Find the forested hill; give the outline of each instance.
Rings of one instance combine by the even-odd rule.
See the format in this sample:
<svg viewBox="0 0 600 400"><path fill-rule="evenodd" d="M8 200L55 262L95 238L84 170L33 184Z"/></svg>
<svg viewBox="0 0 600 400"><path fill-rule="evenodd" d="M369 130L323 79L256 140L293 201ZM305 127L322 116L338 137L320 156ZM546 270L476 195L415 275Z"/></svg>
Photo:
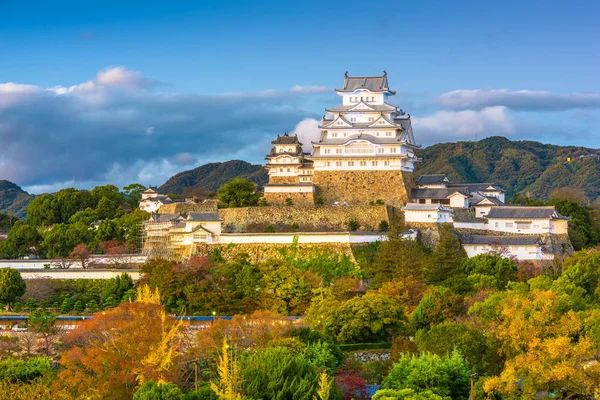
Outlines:
<svg viewBox="0 0 600 400"><path fill-rule="evenodd" d="M506 189L509 196L517 192L528 193L539 198L545 198L554 189L569 186L582 190L592 202L600 198L600 157L600 150L581 147L552 145L531 141L511 141L502 137L492 137L476 142L439 143L417 152L424 161L418 165L415 174L433 174L446 173L454 182L494 182Z"/></svg>
<svg viewBox="0 0 600 400"><path fill-rule="evenodd" d="M16 184L6 180L0 180L0 213L16 216L20 218L25 217L26 210L28 205L34 197L23 190Z"/></svg>
<svg viewBox="0 0 600 400"><path fill-rule="evenodd" d="M256 183L261 187L268 182L268 175L266 169L261 165L251 164L247 162L239 160L233 160L225 162L210 163L198 167L192 170L181 172L172 177L158 189L162 193L168 193L190 195L196 195L208 192L214 192L225 183L234 178L241 177Z"/></svg>

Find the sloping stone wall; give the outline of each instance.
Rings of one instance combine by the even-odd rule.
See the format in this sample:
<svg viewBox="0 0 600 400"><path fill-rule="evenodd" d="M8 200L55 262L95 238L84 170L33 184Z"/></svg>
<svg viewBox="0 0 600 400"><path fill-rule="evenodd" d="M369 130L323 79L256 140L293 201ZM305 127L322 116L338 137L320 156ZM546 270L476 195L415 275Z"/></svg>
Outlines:
<svg viewBox="0 0 600 400"><path fill-rule="evenodd" d="M269 184L298 184L299 180L298 176L270 176L269 179Z"/></svg>
<svg viewBox="0 0 600 400"><path fill-rule="evenodd" d="M217 201L209 201L204 202L200 203L177 203L169 204L161 206L157 212L161 214L172 214L186 212L217 212Z"/></svg>
<svg viewBox="0 0 600 400"><path fill-rule="evenodd" d="M407 202L409 193L414 183L413 173L397 171L314 171L313 182L317 187L317 196L321 197L325 204L331 204L337 201L352 204L367 204L371 201L381 200L389 204L402 206Z"/></svg>
<svg viewBox="0 0 600 400"><path fill-rule="evenodd" d="M317 232L348 231L348 221L353 219L357 221L360 231L377 231L382 220L390 223L386 206L287 206L249 207L220 209L219 214L223 221L222 232L227 233L262 232L267 225L272 225L280 232L288 232L294 223L295 230L305 232Z"/></svg>
<svg viewBox="0 0 600 400"><path fill-rule="evenodd" d="M292 200L293 205L314 205L314 199L313 192L309 192L299 193L296 192L290 193L266 192L264 195L265 200L271 205L286 205L286 199L289 198Z"/></svg>
<svg viewBox="0 0 600 400"><path fill-rule="evenodd" d="M247 254L251 262L256 263L264 262L270 259L282 259L285 255L287 251L291 251L291 245L285 244L238 244L220 245L196 244L191 255L206 256L211 256L218 252L222 258L228 261L242 254ZM310 259L311 255L316 252L323 251L330 253L346 255L351 261L355 262L353 253L350 244L336 243L321 243L317 244L296 244L297 255L301 259Z"/></svg>

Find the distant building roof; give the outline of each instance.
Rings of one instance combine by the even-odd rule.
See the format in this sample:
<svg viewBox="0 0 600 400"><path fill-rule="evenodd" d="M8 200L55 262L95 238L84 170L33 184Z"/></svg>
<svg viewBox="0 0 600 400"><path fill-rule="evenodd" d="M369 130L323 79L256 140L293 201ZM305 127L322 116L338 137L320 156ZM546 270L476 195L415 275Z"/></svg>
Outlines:
<svg viewBox="0 0 600 400"><path fill-rule="evenodd" d="M555 219L568 220L568 218L558 213L553 206L537 207L515 206L510 206L498 207L494 206L490 210L487 216L488 219Z"/></svg>
<svg viewBox="0 0 600 400"><path fill-rule="evenodd" d="M411 203L407 203L405 207L403 207L403 210L410 211L436 211L451 212L453 211L449 208L444 207L442 204L423 204Z"/></svg>
<svg viewBox="0 0 600 400"><path fill-rule="evenodd" d="M476 192L471 195L473 195L473 199L471 201L471 205L476 206L482 205L486 205L490 206L487 204L482 204L480 203L490 202L493 204L491 205L500 206L504 206L505 204L498 197L492 196L488 196L484 194L478 193L480 192Z"/></svg>
<svg viewBox="0 0 600 400"><path fill-rule="evenodd" d="M182 216L178 213L174 214L159 214L153 213L150 217L148 221L151 222L173 222Z"/></svg>
<svg viewBox="0 0 600 400"><path fill-rule="evenodd" d="M417 185L436 184L451 183L445 174L431 174L429 175L421 175L415 182Z"/></svg>
<svg viewBox="0 0 600 400"><path fill-rule="evenodd" d="M538 245L543 243L540 238L536 236L503 236L481 235L474 235L472 236L463 236L461 239L462 244L481 245L503 245L507 246L530 245Z"/></svg>
<svg viewBox="0 0 600 400"><path fill-rule="evenodd" d="M302 146L302 143L300 143L296 134L292 135L290 135L286 132L285 134L281 136L279 135L278 134L277 139L271 142L273 144L296 144Z"/></svg>
<svg viewBox="0 0 600 400"><path fill-rule="evenodd" d="M390 90L389 87L387 77L385 70L383 76L349 76L346 71L344 81L342 88L336 89L337 92L353 92L358 89L365 89L374 92L387 92L390 94L395 94L395 92Z"/></svg>
<svg viewBox="0 0 600 400"><path fill-rule="evenodd" d="M143 193L158 193L157 190L158 190L157 187L153 187L151 186L147 188Z"/></svg>
<svg viewBox="0 0 600 400"><path fill-rule="evenodd" d="M459 193L465 197L469 197L469 193L463 188L416 188L411 190L411 198L420 199L444 199L448 198L454 194Z"/></svg>

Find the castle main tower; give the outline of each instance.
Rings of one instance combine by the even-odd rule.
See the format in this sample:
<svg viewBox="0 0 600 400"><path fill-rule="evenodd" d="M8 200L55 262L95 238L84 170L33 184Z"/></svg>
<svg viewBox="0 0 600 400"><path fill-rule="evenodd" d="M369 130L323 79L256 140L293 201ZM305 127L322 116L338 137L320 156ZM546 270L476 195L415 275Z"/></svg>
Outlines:
<svg viewBox="0 0 600 400"><path fill-rule="evenodd" d="M321 132L320 139L312 142L313 149L311 155L305 158L313 161L313 182L317 192L326 204L336 202L346 202L350 204L364 204L373 201L381 200L389 204L400 205L406 203L410 189L414 163L421 161L414 153L414 149L419 148L414 139L410 116L399 108L387 103L388 97L396 93L389 88L386 71L382 76L350 76L346 73L342 87L334 91L342 97L342 104L336 107L327 109L320 125Z"/></svg>

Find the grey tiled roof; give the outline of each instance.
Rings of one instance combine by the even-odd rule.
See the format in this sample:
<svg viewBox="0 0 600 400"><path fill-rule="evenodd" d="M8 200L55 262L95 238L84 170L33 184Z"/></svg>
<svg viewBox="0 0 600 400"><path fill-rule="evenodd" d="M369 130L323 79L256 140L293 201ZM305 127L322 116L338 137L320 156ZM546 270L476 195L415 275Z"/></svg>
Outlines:
<svg viewBox="0 0 600 400"><path fill-rule="evenodd" d="M373 109L373 111L381 112L388 111L396 111L396 107L389 104L370 104L364 103L369 107ZM332 108L326 109L327 112L345 112L355 108L357 104L351 105L342 105ZM369 112L369 110L360 110L361 112L364 111Z"/></svg>
<svg viewBox="0 0 600 400"><path fill-rule="evenodd" d="M175 221L181 216L179 213L173 214L157 214L155 213L150 216L149 222L171 222Z"/></svg>
<svg viewBox="0 0 600 400"><path fill-rule="evenodd" d="M463 244L482 245L513 245L530 245L543 244L539 237L535 236L503 236L481 235L474 235L472 236L465 236L461 237L461 241Z"/></svg>
<svg viewBox="0 0 600 400"><path fill-rule="evenodd" d="M411 191L411 198L419 199L421 198L428 199L426 198L443 199L447 198L457 192L469 197L469 193L461 188L416 188Z"/></svg>
<svg viewBox="0 0 600 400"><path fill-rule="evenodd" d="M411 203L407 203L405 207L403 207L403 210L414 211L436 211L438 210L451 212L453 210L452 209L444 207L443 205L439 204L423 204Z"/></svg>
<svg viewBox="0 0 600 400"><path fill-rule="evenodd" d="M502 207L492 207L487 216L488 219L568 219L557 212L553 206L539 207L527 207L506 206Z"/></svg>
<svg viewBox="0 0 600 400"><path fill-rule="evenodd" d="M278 135L276 140L275 140L270 143L275 144L296 144L301 145L303 144L299 142L297 135L290 135L286 133L282 136Z"/></svg>
<svg viewBox="0 0 600 400"><path fill-rule="evenodd" d="M188 220L195 221L220 221L220 218L218 213L214 212L189 212L187 218Z"/></svg>
<svg viewBox="0 0 600 400"><path fill-rule="evenodd" d="M433 174L429 175L422 175L414 182L419 185L432 184L440 184L445 182L448 183L449 181L446 175L444 174Z"/></svg>
<svg viewBox="0 0 600 400"><path fill-rule="evenodd" d="M343 145L351 141L356 140L365 140L371 143L376 144L397 144L401 141L399 137L387 137L381 136L379 137L368 134L356 134L341 138L334 139L336 138L322 140L317 142L313 141L312 143L325 145L329 144L334 145Z"/></svg>
<svg viewBox="0 0 600 400"><path fill-rule="evenodd" d="M384 70L384 75L380 76L349 76L346 72L344 82L342 88L335 90L341 92L352 92L358 89L365 89L369 90L373 92L390 92L391 94L395 94L395 92L389 90L389 87L387 78L387 74Z"/></svg>
<svg viewBox="0 0 600 400"><path fill-rule="evenodd" d="M500 206L504 206L505 204L498 198L494 196L488 196L478 193L480 192L476 192L474 193L473 194L473 198L471 201L471 205L476 206L478 205L485 200L487 200L493 203L493 205Z"/></svg>

